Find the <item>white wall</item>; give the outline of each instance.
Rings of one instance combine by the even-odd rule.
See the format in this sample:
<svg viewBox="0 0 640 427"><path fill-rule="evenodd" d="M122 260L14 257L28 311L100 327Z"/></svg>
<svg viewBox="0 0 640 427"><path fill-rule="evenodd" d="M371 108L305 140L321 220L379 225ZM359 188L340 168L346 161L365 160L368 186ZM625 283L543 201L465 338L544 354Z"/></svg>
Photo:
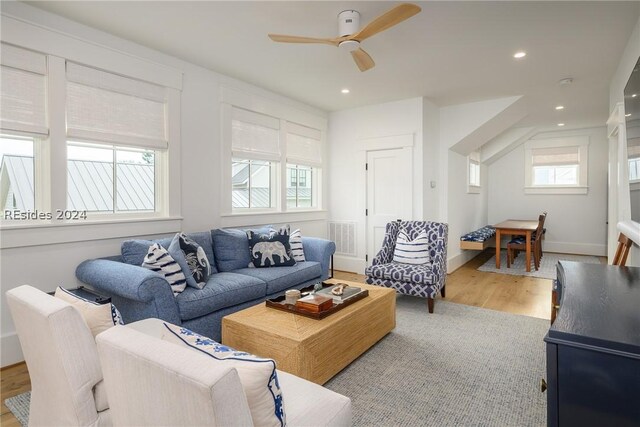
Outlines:
<svg viewBox="0 0 640 427"><path fill-rule="evenodd" d="M614 227L617 222L630 219L631 201L628 189L628 176L624 173L626 169L625 162L627 161L625 156L626 150L618 146L618 138L614 135L610 140L610 148L608 156L611 183L608 202L610 217L610 240L608 250L609 261L611 261L616 247L614 236L618 235ZM617 104L624 102L624 88L640 55L640 20L639 18L626 46L610 85L610 93L609 100L611 113L615 110ZM640 266L640 248L637 244L632 247L627 265Z"/></svg>
<svg viewBox="0 0 640 427"><path fill-rule="evenodd" d="M525 181L524 166L525 161L524 144L520 145L493 163L488 168L489 181L488 188L488 221L492 224L508 219L535 219L544 211L548 212L545 227L547 231L544 242L544 250L554 252L595 255L602 256L606 254L606 236L607 164L608 141L605 127L574 131L552 132L536 135L533 139L561 138L564 136L589 135L588 191L587 195L577 194L524 194Z"/></svg>
<svg viewBox="0 0 640 427"><path fill-rule="evenodd" d="M221 155L220 92L221 84L324 117L328 115L324 112L278 95L101 32L17 2L3 2L2 11L50 29L57 33L64 33L96 45L99 50L102 46L180 70L183 74L183 86L181 98L181 166L180 170L181 190L181 229L188 232L206 230L223 226L239 226L289 222L295 227L301 227L304 235L326 237L326 212L296 213L235 217L220 217L221 189L220 183ZM75 267L85 259L118 254L124 236L116 238L103 237L71 243L61 243L2 249L0 255L1 366L5 366L20 361L22 357L4 295L7 290L22 284L29 284L46 291L54 290L57 285L75 287L78 283L75 278ZM82 240L83 229L77 228L66 233ZM128 236L150 237L139 231ZM6 34L3 29L3 40Z"/></svg>
<svg viewBox="0 0 640 427"><path fill-rule="evenodd" d="M329 203L329 221L357 221L357 253L356 257L334 256L336 269L363 273L365 267L366 243L366 190L365 173L366 151L362 151L362 142L367 139L401 135L414 134L413 169L413 219L422 219L423 202L422 123L422 97L329 113L329 146L329 189L328 193ZM369 254L370 259L376 254Z"/></svg>

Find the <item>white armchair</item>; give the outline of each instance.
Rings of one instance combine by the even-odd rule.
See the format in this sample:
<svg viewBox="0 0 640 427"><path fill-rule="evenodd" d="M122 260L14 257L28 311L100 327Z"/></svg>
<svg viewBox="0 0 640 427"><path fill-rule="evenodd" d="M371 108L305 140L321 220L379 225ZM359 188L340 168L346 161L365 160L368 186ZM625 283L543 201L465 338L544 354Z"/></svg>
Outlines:
<svg viewBox="0 0 640 427"><path fill-rule="evenodd" d="M253 426L251 414L236 368L229 368L194 350L159 338L165 328L160 319L146 319L123 327L115 327L98 335L97 342L109 396L114 425L158 426L163 425L181 426L194 425L227 426ZM319 385L278 370L278 376L282 390L288 426L351 426L351 400Z"/></svg>
<svg viewBox="0 0 640 427"><path fill-rule="evenodd" d="M88 327L78 311L69 304L28 285L24 285L7 291L7 300L20 341L29 372L32 387L29 420L29 426L111 426L111 418L95 341Z"/></svg>

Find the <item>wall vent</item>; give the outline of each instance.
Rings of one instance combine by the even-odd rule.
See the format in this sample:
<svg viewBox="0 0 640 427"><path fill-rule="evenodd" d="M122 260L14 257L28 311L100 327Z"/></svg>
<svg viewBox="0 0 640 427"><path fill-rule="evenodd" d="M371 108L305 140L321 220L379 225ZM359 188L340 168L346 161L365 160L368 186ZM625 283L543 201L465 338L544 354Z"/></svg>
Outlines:
<svg viewBox="0 0 640 427"><path fill-rule="evenodd" d="M328 238L336 243L336 254L342 255L355 256L357 255L356 248L356 222L338 221L328 221Z"/></svg>

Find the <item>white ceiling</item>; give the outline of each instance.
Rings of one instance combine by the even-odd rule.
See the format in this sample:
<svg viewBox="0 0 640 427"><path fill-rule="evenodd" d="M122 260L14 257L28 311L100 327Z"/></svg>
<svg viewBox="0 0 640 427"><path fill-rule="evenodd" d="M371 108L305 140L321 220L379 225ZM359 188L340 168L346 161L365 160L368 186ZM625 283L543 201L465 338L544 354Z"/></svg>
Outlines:
<svg viewBox="0 0 640 427"><path fill-rule="evenodd" d="M567 128L603 125L609 115L608 86L640 11L640 2L517 2L415 2L423 8L421 13L399 25L365 41L362 46L376 61L376 67L364 73L358 70L348 52L328 45L302 45L273 43L267 36L267 32L328 38L337 35L337 13L346 9L357 9L361 14L361 24L367 22L398 3L377 1L200 2L143 1L139 2L79 1L27 2L79 22L329 111L425 95L441 106L515 95L525 95L529 114L520 125L550 128L563 121ZM564 77L574 77L574 84L562 88L556 83ZM524 59L514 61L512 54L523 49L528 53ZM347 96L339 92L345 86L352 91ZM566 106L563 112L554 111L557 104Z"/></svg>

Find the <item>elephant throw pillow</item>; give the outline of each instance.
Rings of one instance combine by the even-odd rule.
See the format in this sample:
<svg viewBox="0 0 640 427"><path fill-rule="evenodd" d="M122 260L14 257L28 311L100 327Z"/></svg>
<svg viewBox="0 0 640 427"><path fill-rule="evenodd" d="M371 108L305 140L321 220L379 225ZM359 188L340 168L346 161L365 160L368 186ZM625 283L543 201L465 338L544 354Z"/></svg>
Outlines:
<svg viewBox="0 0 640 427"><path fill-rule="evenodd" d="M289 241L289 235L276 233L264 234L247 231L247 235L249 242L250 255L253 265L258 268L268 267L289 266L294 266L296 262L291 253L291 247Z"/></svg>

